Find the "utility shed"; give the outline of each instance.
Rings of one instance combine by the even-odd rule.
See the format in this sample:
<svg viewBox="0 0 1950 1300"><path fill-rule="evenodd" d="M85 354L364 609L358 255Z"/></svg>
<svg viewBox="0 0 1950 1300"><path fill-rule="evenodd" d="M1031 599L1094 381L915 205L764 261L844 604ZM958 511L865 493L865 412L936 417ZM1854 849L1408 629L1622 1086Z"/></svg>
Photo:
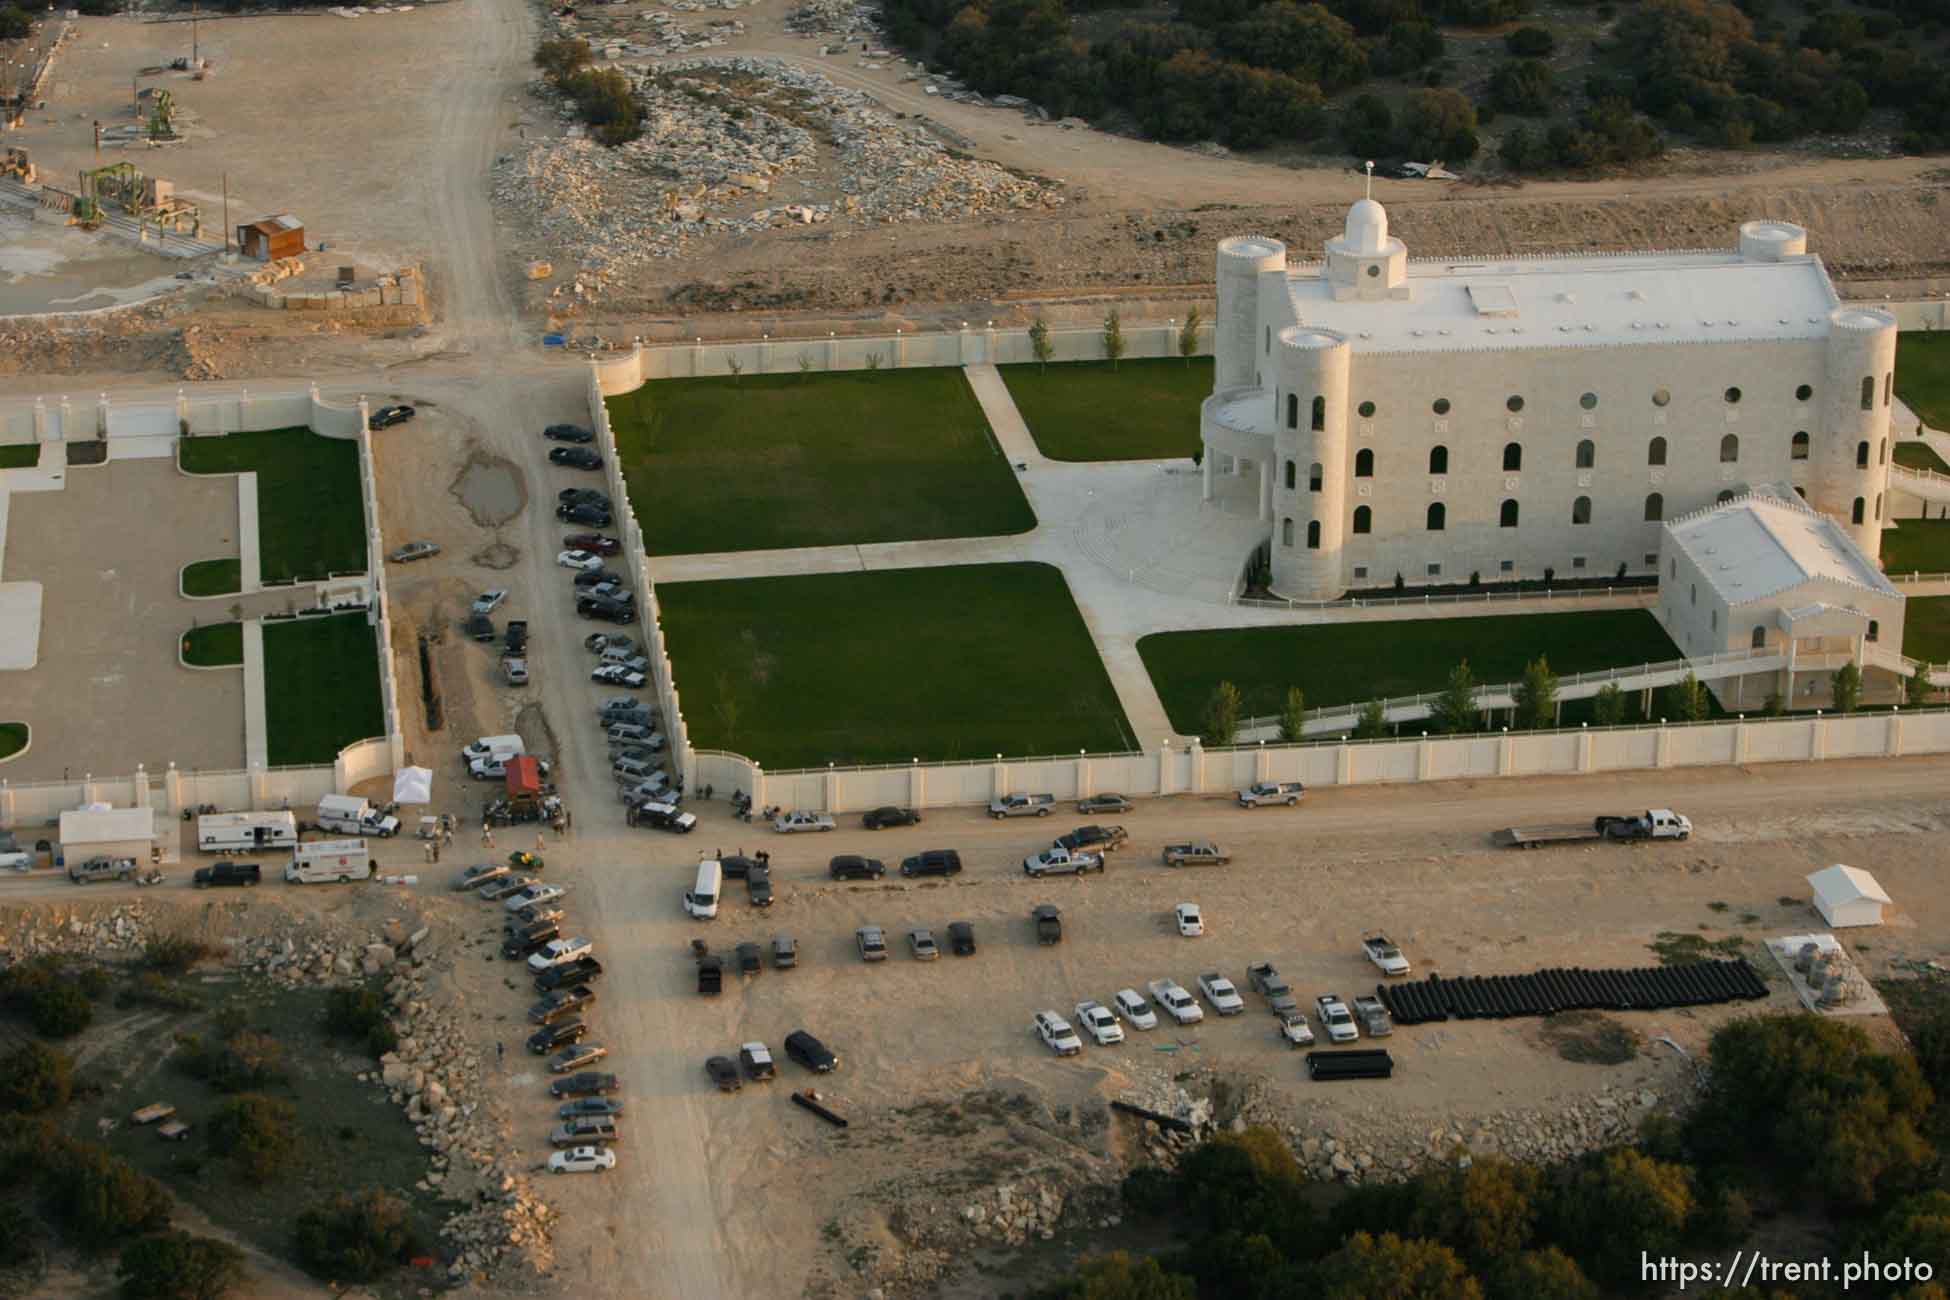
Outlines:
<svg viewBox="0 0 1950 1300"><path fill-rule="evenodd" d="M238 243L244 255L267 261L301 255L306 251L304 229L301 221L290 214L277 214L237 227Z"/></svg>
<svg viewBox="0 0 1950 1300"><path fill-rule="evenodd" d="M1806 878L1814 890L1814 904L1831 927L1838 928L1881 925L1884 910L1892 901L1869 872L1846 865L1836 864L1810 875Z"/></svg>
<svg viewBox="0 0 1950 1300"><path fill-rule="evenodd" d="M155 810L148 808L110 808L63 811L60 816L59 833L63 863L72 864L98 856L135 859L139 864L152 861L156 838Z"/></svg>

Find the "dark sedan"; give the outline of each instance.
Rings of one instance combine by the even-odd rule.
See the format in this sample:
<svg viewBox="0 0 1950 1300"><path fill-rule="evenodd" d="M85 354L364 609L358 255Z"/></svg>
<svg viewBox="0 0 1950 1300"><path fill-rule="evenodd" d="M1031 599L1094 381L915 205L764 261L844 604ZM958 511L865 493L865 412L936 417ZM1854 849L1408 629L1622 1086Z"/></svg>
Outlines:
<svg viewBox="0 0 1950 1300"><path fill-rule="evenodd" d="M573 579L573 586L579 590L589 589L606 583L620 586L625 582L624 575L601 568L592 570L586 570L576 573Z"/></svg>
<svg viewBox="0 0 1950 1300"><path fill-rule="evenodd" d="M884 876L886 868L880 860L852 854L835 856L829 864L829 877L838 880L874 880Z"/></svg>
<svg viewBox="0 0 1950 1300"><path fill-rule="evenodd" d="M387 428L410 421L417 413L415 408L409 405L397 404L382 407L372 413L369 420L369 427L375 430Z"/></svg>
<svg viewBox="0 0 1950 1300"><path fill-rule="evenodd" d="M552 424L543 429L543 437L548 439L579 444L592 442L595 436L592 430L582 426L571 424Z"/></svg>
<svg viewBox="0 0 1950 1300"><path fill-rule="evenodd" d="M618 539L599 533L576 533L565 536L562 540L565 548L583 550L601 556L614 556L620 553L621 547Z"/></svg>
<svg viewBox="0 0 1950 1300"><path fill-rule="evenodd" d="M871 810L863 815L863 824L866 829L877 830L893 827L921 824L922 818L916 809L888 806Z"/></svg>
<svg viewBox="0 0 1950 1300"><path fill-rule="evenodd" d="M559 1048L580 1042L589 1032L587 1024L579 1018L547 1024L530 1035L527 1041L528 1050L533 1054L542 1055Z"/></svg>
<svg viewBox="0 0 1950 1300"><path fill-rule="evenodd" d="M549 450L548 457L550 464L588 470L600 469L603 463L600 454L586 447L560 447Z"/></svg>
<svg viewBox="0 0 1950 1300"><path fill-rule="evenodd" d="M746 880L751 906L763 908L771 906L773 902L773 890L768 867L754 867L748 874Z"/></svg>
<svg viewBox="0 0 1950 1300"><path fill-rule="evenodd" d="M611 510L605 506L589 502L569 502L557 505L556 516L559 521L595 527L608 527L614 522Z"/></svg>
<svg viewBox="0 0 1950 1300"><path fill-rule="evenodd" d="M618 1092L622 1086L617 1075L595 1072L583 1072L552 1081L549 1086L550 1095L558 1098L591 1096Z"/></svg>
<svg viewBox="0 0 1950 1300"><path fill-rule="evenodd" d="M591 488L568 488L558 491L558 504L594 504L606 509L612 508L612 502L604 492Z"/></svg>
<svg viewBox="0 0 1950 1300"><path fill-rule="evenodd" d="M634 603L596 596L585 596L577 601L577 612L580 617L605 620L620 624L626 624L635 621L636 613Z"/></svg>

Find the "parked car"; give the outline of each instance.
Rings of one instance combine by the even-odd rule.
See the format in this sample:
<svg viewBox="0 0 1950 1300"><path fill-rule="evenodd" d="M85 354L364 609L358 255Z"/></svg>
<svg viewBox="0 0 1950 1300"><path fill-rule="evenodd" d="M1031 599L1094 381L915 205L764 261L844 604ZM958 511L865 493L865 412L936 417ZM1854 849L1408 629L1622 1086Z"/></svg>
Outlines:
<svg viewBox="0 0 1950 1300"><path fill-rule="evenodd" d="M1336 994L1328 993L1316 998L1316 1012L1331 1041L1335 1043L1353 1042L1358 1038L1358 1029L1354 1018L1346 1004Z"/></svg>
<svg viewBox="0 0 1950 1300"><path fill-rule="evenodd" d="M765 908L772 906L774 897L769 868L760 865L749 872L746 879L749 903L754 907Z"/></svg>
<svg viewBox="0 0 1950 1300"><path fill-rule="evenodd" d="M588 551L604 557L612 557L620 554L621 546L619 539L600 533L592 532L581 532L563 536L562 543L565 548Z"/></svg>
<svg viewBox="0 0 1950 1300"><path fill-rule="evenodd" d="M617 1159L615 1152L607 1147L583 1146L564 1151L557 1151L550 1156L547 1165L550 1172L556 1174L605 1172L614 1169Z"/></svg>
<svg viewBox="0 0 1950 1300"><path fill-rule="evenodd" d="M696 828L698 821L695 815L680 811L670 804L655 801L638 804L636 811L636 825L641 828L657 829L687 835Z"/></svg>
<svg viewBox="0 0 1950 1300"><path fill-rule="evenodd" d="M507 877L511 870L505 863L484 863L467 867L456 879L453 888L456 892L479 888L493 881Z"/></svg>
<svg viewBox="0 0 1950 1300"><path fill-rule="evenodd" d="M1163 861L1169 866L1198 865L1222 865L1229 862L1229 857L1213 842L1206 839L1169 844L1163 848Z"/></svg>
<svg viewBox="0 0 1950 1300"><path fill-rule="evenodd" d="M548 903L529 904L512 913L506 918L505 925L509 932L543 921L560 921L563 916L563 910Z"/></svg>
<svg viewBox="0 0 1950 1300"><path fill-rule="evenodd" d="M558 1148L567 1148L590 1145L607 1145L620 1140L620 1127L614 1118L606 1116L583 1116L567 1120L551 1131L549 1139L551 1145Z"/></svg>
<svg viewBox="0 0 1950 1300"><path fill-rule="evenodd" d="M993 800L988 807L989 815L993 818L1032 816L1048 816L1055 803L1054 794L1010 794Z"/></svg>
<svg viewBox="0 0 1950 1300"><path fill-rule="evenodd" d="M1046 946L1060 943L1062 936L1062 927L1059 908L1052 904L1041 904L1032 908L1032 921L1039 944Z"/></svg>
<svg viewBox="0 0 1950 1300"><path fill-rule="evenodd" d="M1152 980L1147 986L1154 1003L1179 1025L1184 1025L1203 1022L1203 1012L1187 991L1170 979Z"/></svg>
<svg viewBox="0 0 1950 1300"><path fill-rule="evenodd" d="M798 960L798 945L795 938L783 935L773 937L771 944L772 962L774 969L790 969L796 967Z"/></svg>
<svg viewBox="0 0 1950 1300"><path fill-rule="evenodd" d="M1118 793L1100 793L1078 800L1078 813L1085 815L1128 812L1133 808L1132 801Z"/></svg>
<svg viewBox="0 0 1950 1300"><path fill-rule="evenodd" d="M1064 874L1083 875L1092 872L1103 872L1105 859L1096 853L1073 852L1063 847L1054 847L1023 859L1022 866L1024 874L1032 878Z"/></svg>
<svg viewBox="0 0 1950 1300"><path fill-rule="evenodd" d="M537 993L546 993L558 987L565 987L587 982L602 975L603 968L599 960L592 957L586 957L551 968L537 975L533 980Z"/></svg>
<svg viewBox="0 0 1950 1300"><path fill-rule="evenodd" d="M911 954L916 961L936 961L940 954L938 945L931 930L924 928L915 928L908 933L908 940Z"/></svg>
<svg viewBox="0 0 1950 1300"><path fill-rule="evenodd" d="M574 549L558 552L557 561L558 566L580 571L589 571L603 569L603 558L593 552Z"/></svg>
<svg viewBox="0 0 1950 1300"><path fill-rule="evenodd" d="M908 877L955 876L961 872L962 866L957 849L931 850L903 859L900 868L901 875Z"/></svg>
<svg viewBox="0 0 1950 1300"><path fill-rule="evenodd" d="M1113 999L1112 1006L1118 1017L1138 1030L1150 1030L1156 1028L1158 1022L1157 1017L1150 1004L1132 988L1119 989Z"/></svg>
<svg viewBox="0 0 1950 1300"><path fill-rule="evenodd" d="M721 1092L736 1092L742 1088L743 1083L737 1063L730 1058L722 1056L714 1056L707 1059L705 1066L706 1073L713 1085Z"/></svg>
<svg viewBox="0 0 1950 1300"><path fill-rule="evenodd" d="M1181 903L1174 908L1174 915L1177 931L1182 937L1198 937L1204 935L1204 929L1201 910L1196 903Z"/></svg>
<svg viewBox="0 0 1950 1300"><path fill-rule="evenodd" d="M504 589L488 589L477 596L470 606L470 612L475 615L486 615L491 613L507 599L509 592Z"/></svg>
<svg viewBox="0 0 1950 1300"><path fill-rule="evenodd" d="M950 924L948 928L950 949L956 956L973 956L977 949L976 940L972 924L965 921L957 921Z"/></svg>
<svg viewBox="0 0 1950 1300"><path fill-rule="evenodd" d="M580 446L569 446L550 449L547 460L553 465L586 470L600 469L603 464L602 456L591 448Z"/></svg>
<svg viewBox="0 0 1950 1300"><path fill-rule="evenodd" d="M863 815L863 826L869 830L878 830L894 827L920 824L922 820L921 814L915 809L889 806L872 809Z"/></svg>
<svg viewBox="0 0 1950 1300"><path fill-rule="evenodd" d="M1074 852L1106 854L1122 846L1129 836L1124 826L1107 826L1091 824L1077 827L1071 832L1060 837L1054 842L1055 846Z"/></svg>
<svg viewBox="0 0 1950 1300"><path fill-rule="evenodd" d="M585 444L594 441L594 432L588 428L573 424L562 423L545 426L542 435L545 439L556 440L574 444Z"/></svg>
<svg viewBox="0 0 1950 1300"><path fill-rule="evenodd" d="M413 406L404 404L393 404L381 407L371 413L368 419L368 427L372 430L379 430L405 423L414 418L417 412Z"/></svg>
<svg viewBox="0 0 1950 1300"><path fill-rule="evenodd" d="M606 1047L584 1042L561 1051L548 1061L548 1070L555 1074L567 1073L595 1063L609 1055Z"/></svg>
<svg viewBox="0 0 1950 1300"><path fill-rule="evenodd" d="M1245 1008L1245 1003L1230 980L1218 972L1204 972L1198 976L1197 983L1201 993L1219 1015L1226 1016L1241 1014Z"/></svg>
<svg viewBox="0 0 1950 1300"><path fill-rule="evenodd" d="M479 889L478 896L486 901L503 901L539 883L536 877L508 875L490 882Z"/></svg>
<svg viewBox="0 0 1950 1300"><path fill-rule="evenodd" d="M595 505L607 510L613 507L608 495L599 489L583 487L572 487L558 491L557 498L559 504L582 504Z"/></svg>
<svg viewBox="0 0 1950 1300"><path fill-rule="evenodd" d="M497 639L497 630L491 618L484 614L470 614L463 622L463 633L475 642L488 643Z"/></svg>
<svg viewBox="0 0 1950 1300"><path fill-rule="evenodd" d="M503 959L524 961L542 951L549 943L561 937L558 921L550 920L524 927L506 935L500 951Z"/></svg>
<svg viewBox="0 0 1950 1300"><path fill-rule="evenodd" d="M636 641L627 634L595 632L586 637L583 644L588 651L600 655L606 651L615 650L632 653L638 649ZM626 702L634 705L633 699Z"/></svg>
<svg viewBox="0 0 1950 1300"><path fill-rule="evenodd" d="M776 1067L768 1048L763 1042L753 1041L742 1044L739 1050L739 1061L747 1078L753 1081L769 1080L776 1075Z"/></svg>
<svg viewBox="0 0 1950 1300"><path fill-rule="evenodd" d="M829 863L829 878L837 880L876 880L884 876L886 868L880 860L852 854L834 856Z"/></svg>
<svg viewBox="0 0 1950 1300"><path fill-rule="evenodd" d="M518 893L512 894L502 900L504 908L511 912L532 904L549 902L562 897L567 893L567 887L560 885L532 882Z"/></svg>
<svg viewBox="0 0 1950 1300"><path fill-rule="evenodd" d="M587 1024L578 1017L553 1023L548 1023L530 1035L527 1041L527 1048L532 1054L541 1055L580 1042L590 1032Z"/></svg>
<svg viewBox="0 0 1950 1300"><path fill-rule="evenodd" d="M255 887L261 880L261 864L222 862L194 870L192 881L194 888L223 887Z"/></svg>
<svg viewBox="0 0 1950 1300"><path fill-rule="evenodd" d="M527 620L510 620L506 627L505 640L505 656L519 656L524 652L529 638L529 626Z"/></svg>
<svg viewBox="0 0 1950 1300"><path fill-rule="evenodd" d="M1297 1009L1278 1013L1281 1036L1291 1045L1296 1047L1310 1045L1315 1042L1315 1036L1304 1014Z"/></svg>
<svg viewBox="0 0 1950 1300"><path fill-rule="evenodd" d="M635 604L603 597L585 597L577 600L576 610L579 617L608 621L621 624L633 622L636 617Z"/></svg>
<svg viewBox="0 0 1950 1300"><path fill-rule="evenodd" d="M644 673L628 669L621 665L612 664L599 667L593 670L590 675L591 682L629 689L640 689L648 683Z"/></svg>
<svg viewBox="0 0 1950 1300"><path fill-rule="evenodd" d="M1078 1055L1083 1045L1071 1026L1053 1010L1045 1010L1035 1014L1032 1021L1032 1029L1042 1042L1060 1057Z"/></svg>
<svg viewBox="0 0 1950 1300"><path fill-rule="evenodd" d="M559 965L593 953L593 941L585 937L578 936L554 940L529 958L528 965L531 971L537 973L549 967Z"/></svg>
<svg viewBox="0 0 1950 1300"><path fill-rule="evenodd" d="M1076 1004L1075 1013L1081 1032L1089 1036L1100 1046L1119 1044L1124 1041L1124 1033L1114 1014L1102 1004L1093 1000L1086 1000Z"/></svg>
<svg viewBox="0 0 1950 1300"><path fill-rule="evenodd" d="M884 931L879 926L865 925L856 929L856 945L863 961L870 962L886 961L887 955Z"/></svg>
<svg viewBox="0 0 1950 1300"><path fill-rule="evenodd" d="M787 1035L784 1045L787 1056L804 1067L817 1073L827 1073L837 1068L839 1060L820 1040L804 1029L798 1029Z"/></svg>
<svg viewBox="0 0 1950 1300"><path fill-rule="evenodd" d="M441 552L441 546L430 541L420 540L407 543L395 549L389 554L388 559L396 563L406 563L435 556Z"/></svg>
<svg viewBox="0 0 1950 1300"><path fill-rule="evenodd" d="M1260 782L1237 792L1237 801L1241 807L1249 808L1280 804L1291 807L1300 804L1304 794L1303 782Z"/></svg>
<svg viewBox="0 0 1950 1300"><path fill-rule="evenodd" d="M574 502L557 505L556 518L560 521L594 527L609 527L613 521L613 515L608 507L589 502Z"/></svg>
<svg viewBox="0 0 1950 1300"><path fill-rule="evenodd" d="M578 1012L597 998L591 986L579 985L568 989L561 989L546 995L529 1008L529 1018L532 1023L547 1024L574 1012Z"/></svg>
<svg viewBox="0 0 1950 1300"><path fill-rule="evenodd" d="M563 1103L558 1107L557 1114L559 1119L571 1121L582 1118L616 1117L624 1113L624 1103L618 1099L603 1097L580 1097Z"/></svg>
<svg viewBox="0 0 1950 1300"><path fill-rule="evenodd" d="M738 972L742 975L756 975L762 973L763 969L761 945L753 941L745 941L737 944L735 948L735 960Z"/></svg>
<svg viewBox="0 0 1950 1300"><path fill-rule="evenodd" d="M1287 982L1270 962L1259 962L1248 965L1249 986L1266 997L1271 1010L1276 1014L1297 1010L1298 1005Z"/></svg>
<svg viewBox="0 0 1950 1300"><path fill-rule="evenodd" d="M573 586L578 592L592 591L604 583L623 583L623 575L607 569L599 564L596 568L584 569L576 573L572 581Z"/></svg>
<svg viewBox="0 0 1950 1300"><path fill-rule="evenodd" d="M619 1077L613 1074L593 1072L582 1072L569 1077L553 1080L548 1087L550 1095L557 1098L577 1098L615 1093L621 1089Z"/></svg>
<svg viewBox="0 0 1950 1300"><path fill-rule="evenodd" d="M1385 975L1391 977L1405 976L1411 972L1411 966L1399 947L1380 932L1372 932L1362 939L1362 948L1365 956Z"/></svg>
<svg viewBox="0 0 1950 1300"><path fill-rule="evenodd" d="M836 826L835 820L830 815L798 810L794 810L782 814L774 819L773 828L778 833L820 832L834 830Z"/></svg>

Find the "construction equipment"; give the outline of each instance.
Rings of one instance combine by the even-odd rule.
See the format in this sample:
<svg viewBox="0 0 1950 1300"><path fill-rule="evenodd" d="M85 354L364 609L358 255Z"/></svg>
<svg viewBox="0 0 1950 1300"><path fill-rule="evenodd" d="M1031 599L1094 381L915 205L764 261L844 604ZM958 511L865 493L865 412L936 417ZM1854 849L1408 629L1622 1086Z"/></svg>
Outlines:
<svg viewBox="0 0 1950 1300"><path fill-rule="evenodd" d="M166 88L155 88L150 92L151 108L148 124L149 139L154 140L176 139L173 123L173 93Z"/></svg>

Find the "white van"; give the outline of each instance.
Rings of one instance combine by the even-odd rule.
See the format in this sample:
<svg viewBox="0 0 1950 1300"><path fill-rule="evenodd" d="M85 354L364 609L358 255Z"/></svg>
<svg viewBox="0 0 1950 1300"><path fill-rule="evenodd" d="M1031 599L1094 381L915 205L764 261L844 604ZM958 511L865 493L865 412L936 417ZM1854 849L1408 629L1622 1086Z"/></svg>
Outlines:
<svg viewBox="0 0 1950 1300"><path fill-rule="evenodd" d="M461 750L462 763L470 765L477 760L497 758L505 762L506 758L525 754L524 740L518 734L484 736Z"/></svg>
<svg viewBox="0 0 1950 1300"><path fill-rule="evenodd" d="M400 825L397 818L379 813L367 800L354 796L333 794L321 797L317 811L317 823L322 829L356 835L374 835L384 838L396 835Z"/></svg>
<svg viewBox="0 0 1950 1300"><path fill-rule="evenodd" d="M376 875L376 864L369 854L364 839L344 839L303 843L296 847L284 874L285 881L296 883L347 882L369 879Z"/></svg>
<svg viewBox="0 0 1950 1300"><path fill-rule="evenodd" d="M683 904L687 915L694 919L713 919L717 915L719 899L722 891L722 865L717 859L706 859L699 862L694 887L683 895Z"/></svg>
<svg viewBox="0 0 1950 1300"><path fill-rule="evenodd" d="M290 810L277 811L205 814L198 817L198 851L205 853L257 853L270 849L294 847L298 841L296 817Z"/></svg>

